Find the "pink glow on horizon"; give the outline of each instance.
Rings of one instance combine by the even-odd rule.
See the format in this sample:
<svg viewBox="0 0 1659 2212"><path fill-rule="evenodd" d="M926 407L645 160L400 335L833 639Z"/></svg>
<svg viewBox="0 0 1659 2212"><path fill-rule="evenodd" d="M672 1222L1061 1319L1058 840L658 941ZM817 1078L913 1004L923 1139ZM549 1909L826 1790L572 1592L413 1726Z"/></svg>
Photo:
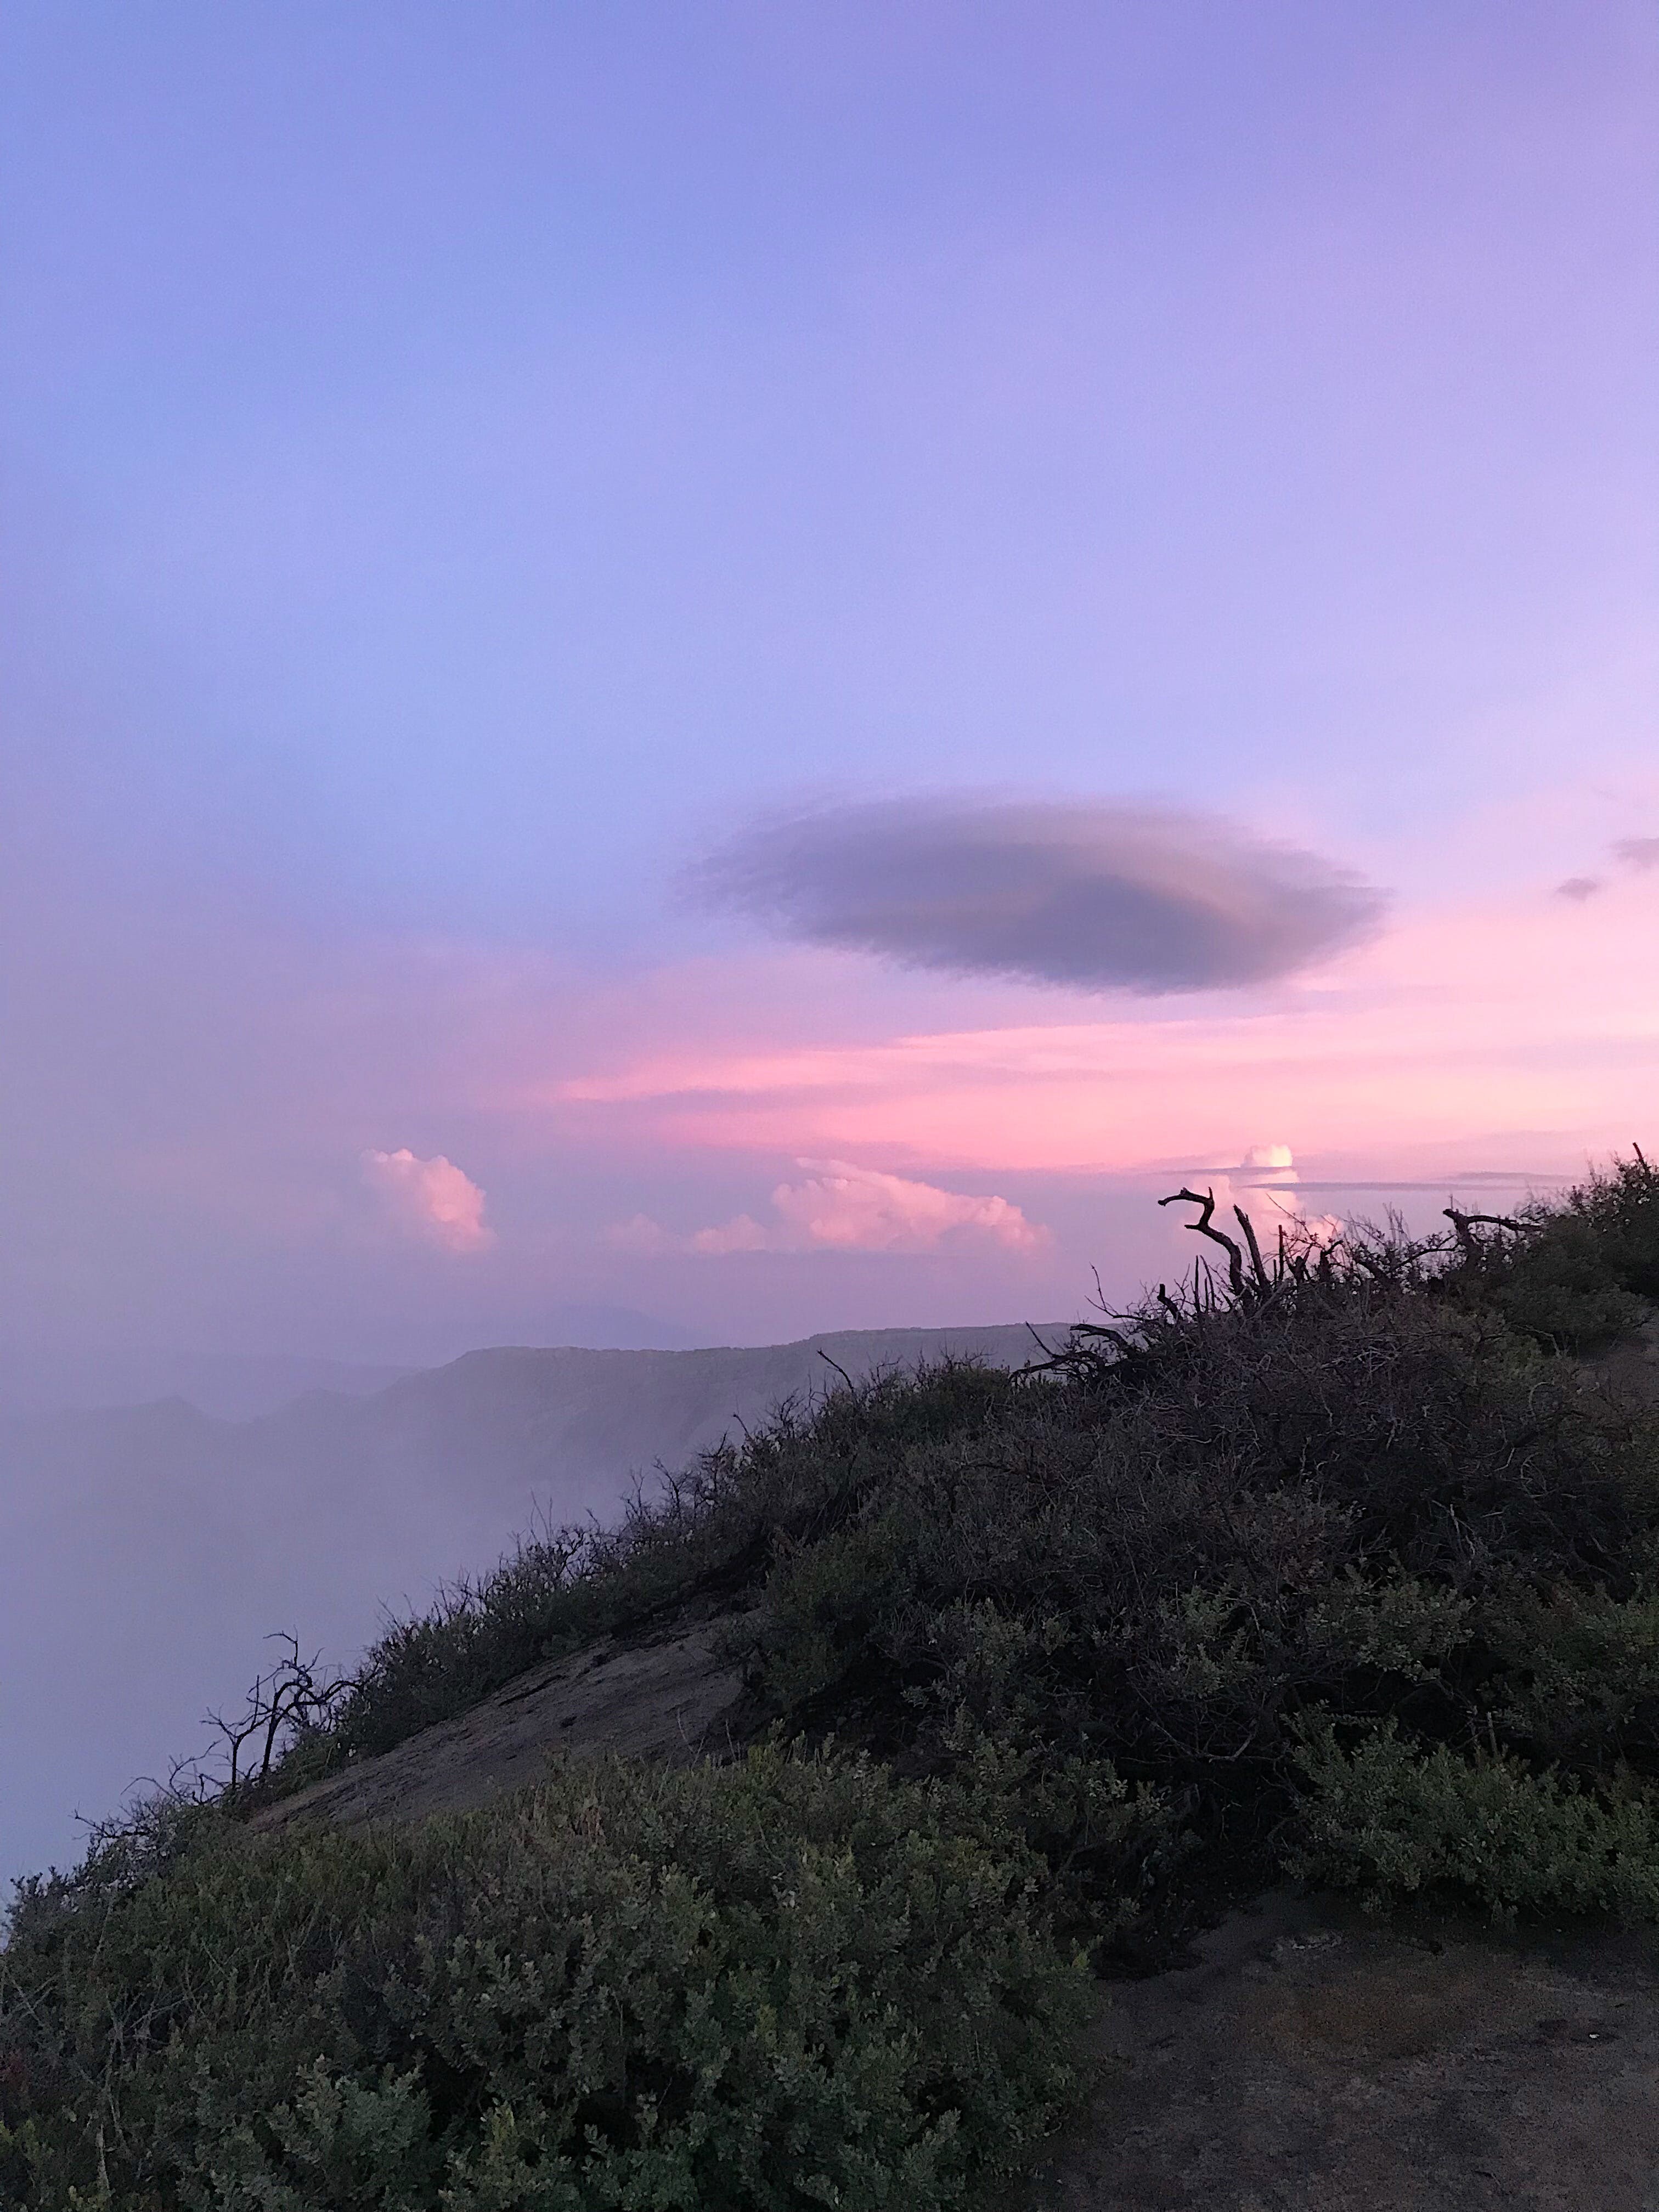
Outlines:
<svg viewBox="0 0 1659 2212"><path fill-rule="evenodd" d="M823 1154L972 1170L1122 1170L1154 1158L1231 1157L1241 1128L1285 1130L1297 1152L1346 1152L1382 1160L1426 1146L1487 1139L1505 1131L1554 1139L1561 1158L1627 1138L1647 1122L1659 1077L1659 1003L1650 981L1659 902L1652 879L1614 885L1582 904L1547 897L1419 915L1329 976L1284 989L1249 1011L1159 1012L793 1046L777 1051L669 1048L544 1087L539 1107L562 1121L601 1112L609 1126L678 1146Z"/></svg>

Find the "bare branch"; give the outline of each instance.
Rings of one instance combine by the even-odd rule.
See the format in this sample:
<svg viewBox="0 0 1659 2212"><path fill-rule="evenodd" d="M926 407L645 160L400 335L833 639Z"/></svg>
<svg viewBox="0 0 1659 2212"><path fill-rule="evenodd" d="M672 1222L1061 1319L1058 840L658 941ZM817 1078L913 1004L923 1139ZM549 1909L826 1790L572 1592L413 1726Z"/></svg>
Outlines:
<svg viewBox="0 0 1659 2212"><path fill-rule="evenodd" d="M1216 1202L1212 1188L1201 1194L1186 1187L1157 1201L1160 1207L1176 1202L1192 1203L1201 1208L1199 1220L1183 1224L1190 1231L1221 1246L1228 1254L1228 1278L1234 1297L1243 1297L1245 1288L1243 1251L1235 1240L1212 1224Z"/></svg>
<svg viewBox="0 0 1659 2212"><path fill-rule="evenodd" d="M1235 1204L1234 1212L1248 1243L1254 1271L1258 1285L1264 1295L1271 1289L1271 1282L1264 1265L1260 1247L1252 1220L1243 1208Z"/></svg>
<svg viewBox="0 0 1659 2212"><path fill-rule="evenodd" d="M1449 1205L1442 1213L1451 1221L1458 1244L1466 1255L1473 1257L1479 1249L1479 1241L1474 1233L1475 1225L1489 1225L1516 1234L1524 1234L1531 1224L1516 1218L1477 1212L1464 1212Z"/></svg>
<svg viewBox="0 0 1659 2212"><path fill-rule="evenodd" d="M817 1351L817 1356L822 1359L839 1375L848 1391L856 1394L856 1386L844 1368L820 1346Z"/></svg>

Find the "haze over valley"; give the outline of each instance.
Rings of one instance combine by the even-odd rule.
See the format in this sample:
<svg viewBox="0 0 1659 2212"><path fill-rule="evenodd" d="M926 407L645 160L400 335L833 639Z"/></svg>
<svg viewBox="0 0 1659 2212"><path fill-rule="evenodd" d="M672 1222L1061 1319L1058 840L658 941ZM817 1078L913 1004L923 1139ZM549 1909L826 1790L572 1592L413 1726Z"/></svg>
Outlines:
<svg viewBox="0 0 1659 2212"><path fill-rule="evenodd" d="M487 1568L517 1533L549 1522L615 1519L632 1477L651 1481L790 1398L804 1399L837 1379L949 1352L1018 1365L1037 1351L1023 1325L980 1328L839 1332L769 1348L679 1351L502 1348L384 1383L359 1372L357 1393L314 1387L255 1419L218 1419L180 1395L141 1405L0 1417L0 1880L76 1856L84 1837L73 1815L107 1816L143 1775L165 1779L169 1760L207 1749L204 1710L237 1707L242 1689L270 1657L265 1635L289 1630L337 1662L352 1660L374 1632L382 1607L425 1607L439 1579ZM236 1385L274 1382L275 1360ZM224 1370L208 1362L210 1384L228 1389Z"/></svg>

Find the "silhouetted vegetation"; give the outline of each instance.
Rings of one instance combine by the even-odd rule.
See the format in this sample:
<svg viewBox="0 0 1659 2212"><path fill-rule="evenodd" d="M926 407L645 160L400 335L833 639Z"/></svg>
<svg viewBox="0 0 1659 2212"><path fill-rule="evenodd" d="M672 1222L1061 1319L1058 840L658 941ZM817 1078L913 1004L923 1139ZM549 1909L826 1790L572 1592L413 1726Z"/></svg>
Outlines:
<svg viewBox="0 0 1659 2212"><path fill-rule="evenodd" d="M528 1665L593 1640L716 1614L745 1673L748 1724L805 1747L675 1778L574 1768L496 1811L392 1838L259 1839L215 1806L153 1808L70 1876L23 1890L0 1990L0 2124L18 2202L54 2206L119 2167L131 2203L411 2205L620 2205L947 2203L1055 2109L1079 1947L1101 1963L1176 1933L1224 1897L1289 1873L1386 1899L1436 1890L1502 1917L1539 1911L1659 1919L1659 1430L1578 1361L1642 1323L1659 1288L1659 1179L1639 1154L1559 1202L1498 1219L1456 1212L1444 1237L1258 1238L1190 1193L1215 1269L1077 1331L1017 1376L959 1364L841 1389L702 1459L607 1530L550 1533L385 1638L325 1716L306 1725L262 1786L286 1789L459 1711ZM603 2033L570 1993L598 1978L620 1993Z"/></svg>

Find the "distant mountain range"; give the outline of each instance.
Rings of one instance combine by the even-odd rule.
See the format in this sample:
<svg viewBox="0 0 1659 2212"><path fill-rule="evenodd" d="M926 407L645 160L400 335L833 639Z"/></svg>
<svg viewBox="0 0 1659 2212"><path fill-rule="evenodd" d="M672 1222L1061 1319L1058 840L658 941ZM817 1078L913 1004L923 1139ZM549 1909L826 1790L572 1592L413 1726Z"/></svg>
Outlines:
<svg viewBox="0 0 1659 2212"><path fill-rule="evenodd" d="M206 1353L152 1346L81 1346L0 1340L0 1415L109 1408L180 1396L215 1418L243 1422L275 1412L304 1393L322 1389L355 1396L372 1394L417 1369L415 1364L348 1363L331 1358L265 1353ZM540 1316L538 1334L556 1344L626 1349L691 1349L696 1340L678 1325L633 1310L601 1304L557 1304Z"/></svg>
<svg viewBox="0 0 1659 2212"><path fill-rule="evenodd" d="M254 1419L223 1419L178 1394L147 1404L0 1414L0 1878L76 1854L73 1813L108 1813L138 1777L164 1771L167 1758L204 1747L204 1708L232 1703L267 1656L263 1637L289 1628L337 1659L351 1659L373 1636L382 1608L424 1605L441 1578L485 1567L533 1521L613 1516L632 1478L681 1464L725 1434L836 1379L954 1352L1013 1365L1036 1348L1026 1328L837 1331L781 1346L688 1351L507 1348L472 1352L445 1366L386 1377L384 1370L329 1370L333 1387L314 1388L312 1363L264 1363L240 1377L208 1374L210 1401L275 1390L282 1367L301 1393Z"/></svg>

